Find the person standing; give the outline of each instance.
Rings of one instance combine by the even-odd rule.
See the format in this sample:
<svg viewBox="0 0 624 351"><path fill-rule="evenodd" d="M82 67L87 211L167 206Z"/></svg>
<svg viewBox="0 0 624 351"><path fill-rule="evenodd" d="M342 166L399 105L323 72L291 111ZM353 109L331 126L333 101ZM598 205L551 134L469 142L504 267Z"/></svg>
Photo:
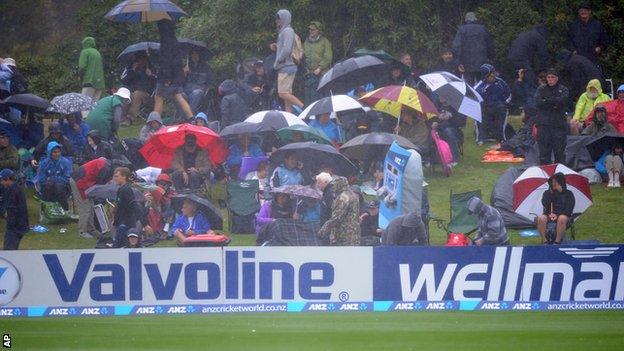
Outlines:
<svg viewBox="0 0 624 351"><path fill-rule="evenodd" d="M535 99L537 110L537 116L535 123L538 129L537 136L539 151L540 164L543 165L552 163L551 153L554 153L554 163L565 163L565 151L567 140L567 134L566 109L569 94L567 88L559 83L559 76L557 71L551 68L547 72L546 80L547 84L539 87L536 92Z"/></svg>
<svg viewBox="0 0 624 351"><path fill-rule="evenodd" d="M98 101L105 86L103 61L100 52L96 49L95 40L93 37L85 37L82 41L82 46L83 48L80 54L78 66L82 74L82 94L91 97L94 101ZM87 112L83 112L83 117L86 117Z"/></svg>
<svg viewBox="0 0 624 351"><path fill-rule="evenodd" d="M126 246L127 236L130 230L134 228L137 224L138 218L138 206L131 185L132 172L127 167L118 167L114 172L113 179L114 183L119 186L116 197L116 204L114 216L115 235L114 242L114 247L119 248Z"/></svg>
<svg viewBox="0 0 624 351"><path fill-rule="evenodd" d="M539 24L531 29L520 33L517 36L511 44L507 58L511 63L515 72L519 72L520 70L524 70L524 78L530 83L535 84L536 74L543 70L548 62L547 43L547 28L545 24Z"/></svg>
<svg viewBox="0 0 624 351"><path fill-rule="evenodd" d="M598 20L591 18L591 7L586 3L579 5L578 14L578 19L568 26L567 41L567 48L574 53L581 55L589 59L594 65L598 67L599 58L609 45L610 39L601 22Z"/></svg>
<svg viewBox="0 0 624 351"><path fill-rule="evenodd" d="M320 238L329 240L329 245L334 246L358 246L360 242L361 232L359 217L359 198L349 187L347 179L343 177L337 177L332 182L332 187L334 195L331 216L322 226L318 234Z"/></svg>
<svg viewBox="0 0 624 351"><path fill-rule="evenodd" d="M465 17L466 23L459 28L453 41L452 46L453 52L457 54L459 61L464 67L464 79L468 84L473 85L478 81L480 74L480 67L484 64L489 62L494 53L494 46L492 38L485 26L477 22L476 15L472 12L468 12Z"/></svg>
<svg viewBox="0 0 624 351"><path fill-rule="evenodd" d="M29 225L26 198L22 189L16 181L16 176L13 170L5 168L0 173L0 179L3 189L4 200L7 205L7 212L3 250L17 250L23 235L29 231Z"/></svg>
<svg viewBox="0 0 624 351"><path fill-rule="evenodd" d="M322 97L317 91L317 88L321 77L331 66L333 55L332 47L330 42L326 37L322 36L322 26L320 22L316 21L311 21L308 27L309 33L307 40L303 43L306 70L305 77L305 88L304 101L308 105Z"/></svg>
<svg viewBox="0 0 624 351"><path fill-rule="evenodd" d="M279 31L277 43L271 46L276 48L276 56L274 68L277 73L277 89L279 97L285 102L284 110L293 113L293 106L302 109L304 105L293 93L292 89L297 70L297 65L293 59L293 52L300 43L297 43L298 38L291 26L291 13L285 9L281 9L276 13L275 22Z"/></svg>

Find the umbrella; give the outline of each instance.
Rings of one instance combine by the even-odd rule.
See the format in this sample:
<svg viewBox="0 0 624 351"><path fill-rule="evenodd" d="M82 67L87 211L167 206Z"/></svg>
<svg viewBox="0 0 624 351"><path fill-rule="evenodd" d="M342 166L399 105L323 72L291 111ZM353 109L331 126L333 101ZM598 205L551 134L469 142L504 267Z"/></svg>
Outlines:
<svg viewBox="0 0 624 351"><path fill-rule="evenodd" d="M282 162L289 151L293 151L303 163L305 167L312 170L316 170L322 167L330 167L339 175L348 176L356 174L358 171L357 167L343 155L338 152L335 148L329 145L310 142L296 142L284 146L275 151L270 158L271 162L278 164Z"/></svg>
<svg viewBox="0 0 624 351"><path fill-rule="evenodd" d="M133 23L144 22L153 22L165 19L174 21L178 20L182 17L188 16L188 14L171 2L167 0L125 0L117 5L107 13L104 17L109 20L117 22L129 22Z"/></svg>
<svg viewBox="0 0 624 351"><path fill-rule="evenodd" d="M240 122L228 126L222 129L219 135L224 138L231 137L243 134L254 134L266 132L271 130L262 130L261 125L257 123L245 122Z"/></svg>
<svg viewBox="0 0 624 351"><path fill-rule="evenodd" d="M402 107L408 107L418 111L431 118L439 113L434 104L425 94L420 91L407 86L391 85L373 91L363 96L360 100L378 110L385 112L398 118L400 117Z"/></svg>
<svg viewBox="0 0 624 351"><path fill-rule="evenodd" d="M386 69L386 64L379 59L370 55L365 55L344 60L336 64L321 77L317 90L322 92L345 93L359 86L370 82L384 76Z"/></svg>
<svg viewBox="0 0 624 351"><path fill-rule="evenodd" d="M363 111L363 106L356 100L346 95L331 95L333 96L326 97L316 101L311 104L299 114L299 119L305 119L307 118L314 119L314 116L336 112L340 112L359 109Z"/></svg>
<svg viewBox="0 0 624 351"><path fill-rule="evenodd" d="M371 50L364 48L360 48L353 53L353 56L357 56L356 57L368 55L375 57L383 61L395 61L396 59L391 55L385 51L383 50Z"/></svg>
<svg viewBox="0 0 624 351"><path fill-rule="evenodd" d="M118 61L128 61L133 59L136 53L143 52L149 53L147 55L152 55L156 53L160 50L160 43L156 42L138 42L140 43L133 44L127 47L120 53L118 57L117 56Z"/></svg>
<svg viewBox="0 0 624 351"><path fill-rule="evenodd" d="M180 212L184 201L187 199L192 201L198 205L198 210L202 212L206 217L210 225L211 229L222 230L223 228L223 218L220 210L216 207L208 200L198 195L191 193L185 193L183 194L178 194L172 198L172 206L176 212Z"/></svg>
<svg viewBox="0 0 624 351"><path fill-rule="evenodd" d="M541 201L543 193L549 189L548 178L558 172L560 172L564 174L567 187L573 194L575 198L574 214L582 214L592 203L592 198L589 185L587 178L561 164L552 164L550 165L530 167L519 176L513 183L513 208L515 212L527 218L532 219L536 216L543 213L543 207Z"/></svg>
<svg viewBox="0 0 624 351"><path fill-rule="evenodd" d="M197 138L197 146L208 151L211 162L216 165L220 164L225 161L228 154L228 149L225 143L218 134L206 127L191 125L190 123L166 127L161 129L152 136L140 150L140 152L150 166L165 169L170 167L176 150L183 145L187 134L194 134Z"/></svg>
<svg viewBox="0 0 624 351"><path fill-rule="evenodd" d="M178 43L180 44L180 48L188 55L193 50L199 51L201 55L209 55L209 51L207 46L205 42L191 39L183 38L179 38Z"/></svg>
<svg viewBox="0 0 624 351"><path fill-rule="evenodd" d="M445 99L451 107L460 113L481 123L482 116L480 103L483 101L482 97L471 87L461 79L450 73L446 72L436 72L424 75L421 75L420 78L428 87L440 97Z"/></svg>
<svg viewBox="0 0 624 351"><path fill-rule="evenodd" d="M300 133L304 141L314 141L322 144L326 144L331 145L331 142L327 136L324 132L311 127L307 125L301 125L297 124L289 127L283 128L277 131L277 135L279 140L286 141L293 141L293 134Z"/></svg>
<svg viewBox="0 0 624 351"><path fill-rule="evenodd" d="M105 184L101 185L95 185L90 187L85 191L85 195L90 199L96 201L115 201L117 197L117 192L120 186L113 184ZM145 201L143 193L137 189L132 188L135 200L138 202L143 202Z"/></svg>
<svg viewBox="0 0 624 351"><path fill-rule="evenodd" d="M605 151L609 151L613 149L616 145L624 146L624 135L616 133L608 133L594 139L588 143L587 143L586 147L590 154L593 161L598 160L603 155Z"/></svg>
<svg viewBox="0 0 624 351"><path fill-rule="evenodd" d="M67 115L82 111L91 110L95 105L93 99L89 96L77 93L69 93L55 97L51 100L50 107L46 110L49 112L63 114Z"/></svg>
<svg viewBox="0 0 624 351"><path fill-rule="evenodd" d="M321 191L308 186L298 185L285 185L271 189L271 193L280 193L298 197L305 197L315 199L321 199L323 195Z"/></svg>
<svg viewBox="0 0 624 351"><path fill-rule="evenodd" d="M284 111L272 110L263 111L257 112L246 118L243 122L257 123L259 129L264 132L269 131L276 131L280 129L294 125L305 125L305 122L295 115Z"/></svg>
<svg viewBox="0 0 624 351"><path fill-rule="evenodd" d="M419 148L407 139L399 135L381 132L376 132L372 133L364 134L355 137L340 147L340 152L350 159L359 160L381 160L385 159L387 153L392 143L396 141L399 146L408 149L413 149L419 151Z"/></svg>
<svg viewBox="0 0 624 351"><path fill-rule="evenodd" d="M25 94L18 94L12 95L2 101L2 103L10 106L25 107L30 110L34 112L45 112L51 104L48 101L34 94L27 93Z"/></svg>

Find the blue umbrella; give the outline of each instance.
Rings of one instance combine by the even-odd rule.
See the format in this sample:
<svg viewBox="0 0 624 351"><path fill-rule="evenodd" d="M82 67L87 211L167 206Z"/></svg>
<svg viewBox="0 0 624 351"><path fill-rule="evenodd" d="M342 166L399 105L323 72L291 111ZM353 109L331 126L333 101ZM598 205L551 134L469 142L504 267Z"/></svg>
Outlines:
<svg viewBox="0 0 624 351"><path fill-rule="evenodd" d="M130 60L133 59L135 54L139 52L144 52L148 53L152 55L156 54L160 49L160 43L156 42L138 42L140 43L133 44L127 47L121 52L117 58L120 61Z"/></svg>
<svg viewBox="0 0 624 351"><path fill-rule="evenodd" d="M117 5L105 15L106 19L117 22L129 22L133 23L144 22L154 22L164 19L176 21L183 17L188 16L188 14L176 5L167 0L126 0Z"/></svg>

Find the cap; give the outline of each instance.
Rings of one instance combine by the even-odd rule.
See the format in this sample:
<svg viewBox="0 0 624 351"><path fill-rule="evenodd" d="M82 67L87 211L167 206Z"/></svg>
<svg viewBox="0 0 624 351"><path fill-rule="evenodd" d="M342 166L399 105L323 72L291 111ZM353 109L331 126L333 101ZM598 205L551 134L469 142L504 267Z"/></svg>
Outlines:
<svg viewBox="0 0 624 351"><path fill-rule="evenodd" d="M554 75L558 77L559 77L559 74L557 70L553 68L551 68L546 71L546 75Z"/></svg>
<svg viewBox="0 0 624 351"><path fill-rule="evenodd" d="M6 58L5 57L4 62L6 65L16 67L16 61L12 58Z"/></svg>
<svg viewBox="0 0 624 351"><path fill-rule="evenodd" d="M473 22L477 21L477 18L474 12L467 12L465 16L465 22Z"/></svg>
<svg viewBox="0 0 624 351"><path fill-rule="evenodd" d="M7 168L0 170L0 178L5 179L13 178L15 176L15 172L12 170Z"/></svg>
<svg viewBox="0 0 624 351"><path fill-rule="evenodd" d="M127 237L134 237L138 238L139 237L137 233L133 232L129 232L127 235Z"/></svg>
<svg viewBox="0 0 624 351"><path fill-rule="evenodd" d="M308 27L308 28L312 29L312 28L316 29L320 31L322 28L322 26L321 22L317 21L311 21Z"/></svg>
<svg viewBox="0 0 624 351"><path fill-rule="evenodd" d="M126 88L122 87L121 89L120 87L114 95L118 96L124 99L130 100L131 102L131 92Z"/></svg>
<svg viewBox="0 0 624 351"><path fill-rule="evenodd" d="M493 65L489 64L483 64L480 68L480 70L482 78L485 78L492 73L495 72L495 69Z"/></svg>

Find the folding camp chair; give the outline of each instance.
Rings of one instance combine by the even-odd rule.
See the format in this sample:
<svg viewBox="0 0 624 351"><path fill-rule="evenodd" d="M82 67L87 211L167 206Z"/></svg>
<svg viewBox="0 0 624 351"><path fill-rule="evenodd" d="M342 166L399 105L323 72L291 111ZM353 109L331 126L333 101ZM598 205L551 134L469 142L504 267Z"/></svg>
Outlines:
<svg viewBox="0 0 624 351"><path fill-rule="evenodd" d="M468 214L467 204L470 199L475 196L481 199L482 197L480 189L461 193L453 193L451 188L449 197L450 207L450 221L445 225L443 219L437 218L430 218L437 224L438 228L444 229L447 233L447 235L451 233L461 233L468 235L475 231L478 227L478 217L475 215Z"/></svg>
<svg viewBox="0 0 624 351"><path fill-rule="evenodd" d="M259 191L259 184L258 180L236 180L227 183L227 204L229 229L231 233L253 233L254 215L260 210L260 204L257 195Z"/></svg>

